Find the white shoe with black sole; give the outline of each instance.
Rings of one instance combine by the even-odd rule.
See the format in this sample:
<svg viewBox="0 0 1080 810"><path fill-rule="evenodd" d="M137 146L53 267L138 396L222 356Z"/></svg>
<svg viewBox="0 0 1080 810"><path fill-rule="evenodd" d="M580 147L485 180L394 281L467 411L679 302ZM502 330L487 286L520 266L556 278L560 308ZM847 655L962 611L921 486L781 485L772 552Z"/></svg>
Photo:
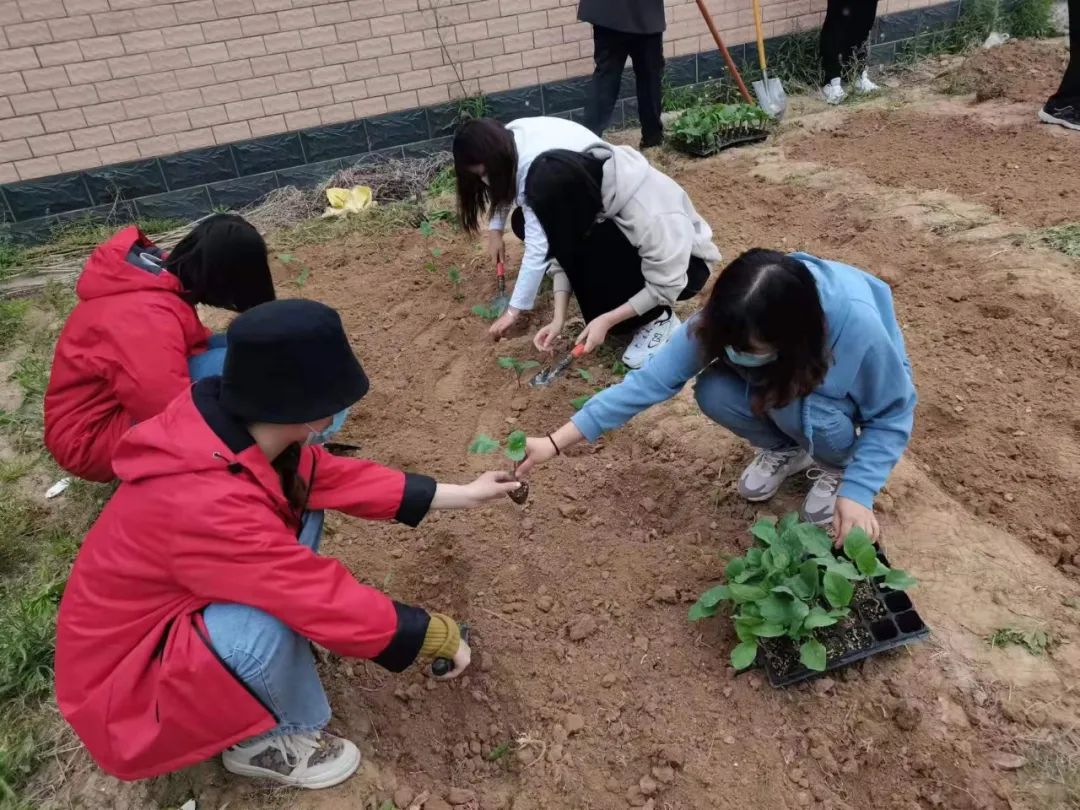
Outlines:
<svg viewBox="0 0 1080 810"><path fill-rule="evenodd" d="M1039 117L1042 122L1061 126L1073 130L1080 131L1080 109L1072 105L1056 106L1052 106L1048 104L1041 109L1039 113Z"/></svg>
<svg viewBox="0 0 1080 810"><path fill-rule="evenodd" d="M630 369L639 369L664 345L668 342L672 333L680 324L680 319L672 312L665 314L639 328L635 333L629 345L622 356L622 362Z"/></svg>
<svg viewBox="0 0 1080 810"><path fill-rule="evenodd" d="M361 763L361 754L356 745L350 741L321 731L305 734L280 735L233 747L223 753L223 765L227 771L241 776L266 779L285 785L309 789L321 789L335 786L343 782L355 773Z"/></svg>

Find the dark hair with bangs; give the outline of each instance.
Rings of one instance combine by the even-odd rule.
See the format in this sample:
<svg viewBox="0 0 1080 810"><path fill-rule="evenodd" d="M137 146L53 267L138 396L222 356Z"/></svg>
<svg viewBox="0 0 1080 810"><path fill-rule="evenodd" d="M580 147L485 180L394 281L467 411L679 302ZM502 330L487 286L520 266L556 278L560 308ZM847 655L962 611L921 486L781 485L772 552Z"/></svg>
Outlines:
<svg viewBox="0 0 1080 810"><path fill-rule="evenodd" d="M240 216L233 214L215 214L199 222L177 245L164 262L164 268L179 279L184 290L183 297L191 304L202 304L242 313L257 305L275 300L275 292L268 262L266 244L257 229Z"/></svg>
<svg viewBox="0 0 1080 810"><path fill-rule="evenodd" d="M526 177L525 198L543 228L549 244L548 259L554 258L565 266L594 224L602 208L601 190L604 160L587 154L563 149L545 151L535 158Z"/></svg>
<svg viewBox="0 0 1080 810"><path fill-rule="evenodd" d="M831 362L826 342L826 323L816 283L808 268L800 261L777 251L755 248L740 255L720 273L700 317L698 335L710 360L724 357L726 345L743 352L754 351L754 344L767 344L777 352L777 360L756 370L763 376L752 397L752 407L757 414L783 406L810 393L823 381Z"/></svg>
<svg viewBox="0 0 1080 810"><path fill-rule="evenodd" d="M459 214L462 226L468 232L474 233L479 229L480 215L508 207L513 203L517 192L517 150L512 133L496 120L489 118L480 118L467 121L455 135L452 146L456 179ZM484 166L488 184L468 169L478 165Z"/></svg>

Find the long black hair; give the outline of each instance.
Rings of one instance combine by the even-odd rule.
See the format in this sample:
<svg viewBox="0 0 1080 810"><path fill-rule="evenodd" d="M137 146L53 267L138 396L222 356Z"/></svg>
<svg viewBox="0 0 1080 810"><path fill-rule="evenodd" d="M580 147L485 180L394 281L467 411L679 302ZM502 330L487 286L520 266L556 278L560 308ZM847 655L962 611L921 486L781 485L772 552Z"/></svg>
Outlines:
<svg viewBox="0 0 1080 810"><path fill-rule="evenodd" d="M517 195L517 150L512 133L496 120L489 118L478 118L466 122L455 135L452 147L456 178L459 213L462 226L467 232L476 232L479 228L481 214L511 206ZM488 184L468 168L483 165Z"/></svg>
<svg viewBox="0 0 1080 810"><path fill-rule="evenodd" d="M758 413L783 406L810 393L823 381L831 361L826 341L826 323L816 283L808 268L800 261L777 251L754 248L737 257L719 274L700 318L698 336L709 360L724 357L726 345L737 351L752 352L762 343L772 347L777 353L776 360L755 370L761 376L752 398L752 408Z"/></svg>
<svg viewBox="0 0 1080 810"><path fill-rule="evenodd" d="M233 214L215 214L198 223L192 231L184 237L169 255L164 265L167 270L178 277L183 287L185 298L192 304L203 304L242 313L255 306L276 299L268 261L266 244L256 229L240 216Z"/></svg>
<svg viewBox="0 0 1080 810"><path fill-rule="evenodd" d="M545 151L535 158L526 177L525 198L543 228L549 244L548 259L554 258L564 265L594 225L602 209L602 185L604 160L588 154L563 149Z"/></svg>

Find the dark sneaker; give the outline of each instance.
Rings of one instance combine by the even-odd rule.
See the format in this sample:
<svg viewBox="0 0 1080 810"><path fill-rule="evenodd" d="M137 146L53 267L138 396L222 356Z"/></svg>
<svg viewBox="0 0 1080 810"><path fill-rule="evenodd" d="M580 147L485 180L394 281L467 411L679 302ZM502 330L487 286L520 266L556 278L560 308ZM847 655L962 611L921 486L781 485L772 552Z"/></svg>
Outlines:
<svg viewBox="0 0 1080 810"><path fill-rule="evenodd" d="M649 148L661 146L664 140L662 133L657 135L652 135L642 138L639 144L639 150L643 150Z"/></svg>
<svg viewBox="0 0 1080 810"><path fill-rule="evenodd" d="M305 734L281 735L260 740L250 744L233 746L222 754L225 769L232 773L248 777L269 779L282 784L310 789L328 788L339 784L349 778L358 768L361 758L358 748L350 741L322 732Z"/></svg>
<svg viewBox="0 0 1080 810"><path fill-rule="evenodd" d="M1080 109L1074 105L1061 105L1048 103L1039 111L1039 119L1045 123L1059 125L1069 129L1080 131Z"/></svg>

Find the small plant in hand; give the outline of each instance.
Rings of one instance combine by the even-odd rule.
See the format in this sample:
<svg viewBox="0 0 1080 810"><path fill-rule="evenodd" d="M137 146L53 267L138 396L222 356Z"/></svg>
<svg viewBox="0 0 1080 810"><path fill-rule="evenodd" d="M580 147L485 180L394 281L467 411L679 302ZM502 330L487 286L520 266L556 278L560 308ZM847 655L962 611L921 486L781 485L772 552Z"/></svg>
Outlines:
<svg viewBox="0 0 1080 810"><path fill-rule="evenodd" d="M707 590L690 609L689 620L696 621L714 616L728 604L739 644L731 651L731 664L737 669L745 669L757 661L759 650L780 674L789 673L800 665L813 672L825 671L830 661L872 645L875 638L851 610L858 582L876 583L890 591L902 591L914 586L915 580L905 572L885 565L868 535L857 528L845 538L842 554L836 553L827 532L819 526L800 522L794 512L777 521L760 520L750 529L756 544L743 555L730 560L725 569L726 583Z"/></svg>
<svg viewBox="0 0 1080 810"><path fill-rule="evenodd" d="M522 375L527 371L540 366L540 362L533 360L527 360L523 361L509 356L504 356L497 359L499 367L514 372L517 385L520 388Z"/></svg>
<svg viewBox="0 0 1080 810"><path fill-rule="evenodd" d="M497 451L502 448L506 457L514 464L515 472L517 467L526 457L526 435L524 431L517 430L510 433L502 443L485 434L478 434L470 444L467 451L471 454L489 454ZM511 499L519 504L524 504L528 497L529 491L529 484L523 481L518 489L507 494Z"/></svg>

